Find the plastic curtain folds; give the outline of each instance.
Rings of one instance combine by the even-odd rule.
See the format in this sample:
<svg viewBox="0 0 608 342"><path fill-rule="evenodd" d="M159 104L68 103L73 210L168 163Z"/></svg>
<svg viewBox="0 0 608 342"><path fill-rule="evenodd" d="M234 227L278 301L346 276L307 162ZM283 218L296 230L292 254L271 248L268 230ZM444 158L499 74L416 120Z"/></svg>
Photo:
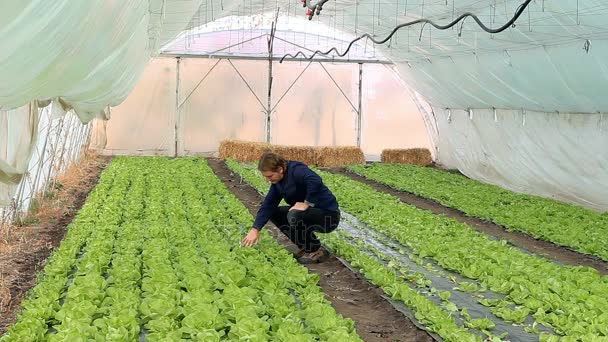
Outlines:
<svg viewBox="0 0 608 342"><path fill-rule="evenodd" d="M0 1L0 99L0 190L4 199L10 198L15 186L26 170L35 141L37 127L33 113L37 113L38 107L44 107L51 103L52 117L56 119L72 109L83 123L99 118L105 120L109 119L109 107L118 105L129 95L140 77L151 56L156 54L159 44L177 35L198 8L202 0L143 0L121 1L95 0L81 1L59 0Z"/></svg>
<svg viewBox="0 0 608 342"><path fill-rule="evenodd" d="M33 100L47 100L60 98L66 109L74 109L81 120L85 123L96 117L107 119L107 107L117 105L123 101L134 87L151 55L155 55L160 44L173 38L187 25L187 21L197 10L202 0L143 0L121 1L94 0L84 1L57 0L53 1L40 0L0 1L0 74L2 78L0 85L0 109L12 109L20 107Z"/></svg>
<svg viewBox="0 0 608 342"><path fill-rule="evenodd" d="M32 0L15 2L1 2L0 7L0 40L3 48L0 52L0 74L2 78L0 85L0 106L4 109L17 108L35 99L51 99L60 97L66 107L73 108L84 123L95 117L105 117L105 107L119 104L130 92L150 57L148 46L149 2L145 0L123 2L98 0L74 2L67 0L50 1Z"/></svg>
<svg viewBox="0 0 608 342"><path fill-rule="evenodd" d="M0 111L0 204L8 204L13 194L23 175L27 170L31 156L36 146L38 131L38 105L34 102L14 110L6 111Z"/></svg>
<svg viewBox="0 0 608 342"><path fill-rule="evenodd" d="M438 161L447 167L456 168L469 177L519 192L532 194L577 204L600 211L608 210L608 159L604 148L608 145L608 115L596 114L547 113L517 110L452 110L435 108L439 131Z"/></svg>

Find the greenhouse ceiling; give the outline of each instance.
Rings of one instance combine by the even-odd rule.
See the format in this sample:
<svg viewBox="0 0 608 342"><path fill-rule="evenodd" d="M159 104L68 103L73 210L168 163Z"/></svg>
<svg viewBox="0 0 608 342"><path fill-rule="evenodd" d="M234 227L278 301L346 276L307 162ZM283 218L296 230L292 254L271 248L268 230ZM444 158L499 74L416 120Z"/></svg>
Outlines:
<svg viewBox="0 0 608 342"><path fill-rule="evenodd" d="M529 3L513 26L500 33L485 33L471 16L446 30L437 30L430 24L417 24L402 28L386 43L375 47L380 53L394 62L402 78L436 107L521 109L550 112L594 113L608 111L608 100L603 91L608 85L607 49L605 19L608 5L598 0L536 0ZM101 0L82 2L33 0L0 3L0 37L3 47L0 57L0 74L4 76L0 88L0 109L18 108L32 100L62 99L61 103L67 108L73 107L84 121L104 115L105 107L120 104L133 88L149 59L159 53L160 48L187 30L228 17L241 21L248 17L272 18L277 11L284 17L306 18L306 9L300 1L236 0L146 0L123 2ZM299 28L304 33L322 23L332 36L353 37L368 33L378 40L386 38L397 25L423 18L444 26L463 13L474 13L487 27L496 28L509 21L524 1L433 0L359 1L330 1L325 2L321 12ZM278 20L277 29L286 23Z"/></svg>

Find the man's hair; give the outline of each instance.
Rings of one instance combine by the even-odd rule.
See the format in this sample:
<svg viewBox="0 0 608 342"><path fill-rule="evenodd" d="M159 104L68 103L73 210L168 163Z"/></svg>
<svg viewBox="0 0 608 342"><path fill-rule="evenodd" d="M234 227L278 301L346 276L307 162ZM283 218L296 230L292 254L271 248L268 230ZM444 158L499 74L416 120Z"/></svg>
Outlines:
<svg viewBox="0 0 608 342"><path fill-rule="evenodd" d="M262 172L267 171L277 172L280 167L285 171L287 167L287 160L282 156L276 153L272 152L264 152L260 158L258 165L258 170Z"/></svg>

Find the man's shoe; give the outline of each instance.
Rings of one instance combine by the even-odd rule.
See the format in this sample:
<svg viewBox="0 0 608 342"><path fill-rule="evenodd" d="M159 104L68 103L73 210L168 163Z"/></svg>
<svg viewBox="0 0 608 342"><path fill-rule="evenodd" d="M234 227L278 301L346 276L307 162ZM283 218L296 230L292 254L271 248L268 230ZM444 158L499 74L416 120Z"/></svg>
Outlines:
<svg viewBox="0 0 608 342"><path fill-rule="evenodd" d="M319 263L324 261L329 257L329 253L325 248L321 247L315 251L309 253L305 253L300 257L297 259L300 263L305 264Z"/></svg>
<svg viewBox="0 0 608 342"><path fill-rule="evenodd" d="M296 259L297 259L301 257L305 254L305 252L304 248L302 248L300 249L293 254Z"/></svg>

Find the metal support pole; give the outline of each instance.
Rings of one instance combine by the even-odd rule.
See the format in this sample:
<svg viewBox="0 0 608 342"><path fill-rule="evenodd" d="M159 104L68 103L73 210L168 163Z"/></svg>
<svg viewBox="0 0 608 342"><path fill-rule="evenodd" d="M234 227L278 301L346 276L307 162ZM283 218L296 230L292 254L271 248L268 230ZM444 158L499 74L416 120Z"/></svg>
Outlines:
<svg viewBox="0 0 608 342"><path fill-rule="evenodd" d="M39 163L34 180L33 186L33 190L34 194L35 192L38 187L38 182L40 178L41 173L43 172L43 168L46 154L46 148L48 143L50 132L51 126L51 116L49 113L48 124L47 122L48 126L47 132L44 143L43 144L42 151L39 155Z"/></svg>
<svg viewBox="0 0 608 342"><path fill-rule="evenodd" d="M69 165L74 162L76 151L78 148L78 143L82 128L82 124L78 126L78 122L76 122L76 126L73 132L70 143L68 159L66 170L69 168Z"/></svg>
<svg viewBox="0 0 608 342"><path fill-rule="evenodd" d="M270 36L268 39L268 61L269 65L268 72L268 92L266 112L266 142L270 144L271 136L271 107L273 75L272 76L273 60L273 46L276 29L277 22L278 20L279 8L278 8L275 16L275 20L272 24Z"/></svg>
<svg viewBox="0 0 608 342"><path fill-rule="evenodd" d="M55 142L53 146L53 150L51 156L51 162L49 166L48 171L46 178L47 180L50 180L53 175L52 176L52 171L54 167L55 162L57 153L57 148L59 144L59 141L63 127L65 116L60 117L60 122L56 125L58 126L58 130L56 134ZM48 189L49 181L45 183L44 191L45 193Z"/></svg>
<svg viewBox="0 0 608 342"><path fill-rule="evenodd" d="M78 133L76 138L75 141L75 145L73 150L72 159L72 163L78 164L81 151L83 136L84 130L85 132L86 126L83 124L81 124L78 129Z"/></svg>
<svg viewBox="0 0 608 342"><path fill-rule="evenodd" d="M84 145L85 150L88 150L90 146L91 141L91 137L92 133L93 125L92 123L89 123L87 128L86 139Z"/></svg>
<svg viewBox="0 0 608 342"><path fill-rule="evenodd" d="M72 159L73 151L75 144L75 135L79 128L78 124L82 125L82 124L79 119L76 115L74 115L74 119L70 126L72 126L71 133L69 137L68 148L66 159L61 168L62 173L66 171L70 165Z"/></svg>
<svg viewBox="0 0 608 342"><path fill-rule="evenodd" d="M237 60L258 60L267 61L269 56L252 56L220 54L212 54L208 53L204 54L169 54L165 53L158 56L173 58L178 57L195 58L214 59L219 60L223 59L228 60L232 59ZM388 60L386 60L360 58L342 59L335 59L335 57L316 57L312 59L313 62L327 62L345 64L356 64L360 63L371 64L385 64L390 65L394 63ZM311 60L303 57L291 58L293 57L288 57L272 56L273 61L280 61L282 58L284 62L310 62ZM299 44L295 43L289 40L283 39L279 36L275 36L275 40L279 40L307 51L312 52L316 51ZM352 48L358 49L358 44Z"/></svg>
<svg viewBox="0 0 608 342"><path fill-rule="evenodd" d="M268 94L266 112L266 142L270 144L271 115L270 106L271 108L271 104L272 82L272 60L273 59L269 58L268 79Z"/></svg>
<svg viewBox="0 0 608 342"><path fill-rule="evenodd" d="M66 145L68 139L72 128L72 121L74 120L70 116L69 121L64 138L63 139L62 145L60 153L60 156L58 160L58 163L54 177L55 179L62 171L64 162L64 157ZM53 182L54 186L55 182ZM65 114L68 115L70 114Z"/></svg>
<svg viewBox="0 0 608 342"><path fill-rule="evenodd" d="M358 102L357 123L357 147L361 147L361 142L362 120L362 81L363 67L363 63L359 63L359 74L358 95Z"/></svg>
<svg viewBox="0 0 608 342"><path fill-rule="evenodd" d="M179 94L180 72L180 64L181 60L180 57L177 57L176 74L176 98L175 105L176 111L175 115L174 138L175 146L174 157L178 157L178 140L180 121Z"/></svg>
<svg viewBox="0 0 608 342"><path fill-rule="evenodd" d="M83 134L81 145L81 148L79 158L79 162L80 162L82 158L82 154L85 153L88 148L88 142L92 125L90 121L85 127Z"/></svg>
<svg viewBox="0 0 608 342"><path fill-rule="evenodd" d="M22 178L18 186L16 193L17 194L15 198L15 211L11 220L17 220L19 217L20 213L20 209L22 205L23 193L24 193L25 183L29 174L30 170L29 171L29 166L28 164L28 168ZM30 112L31 110L31 106L32 104L30 102Z"/></svg>
<svg viewBox="0 0 608 342"><path fill-rule="evenodd" d="M22 199L26 181L27 173L26 173L21 180L17 190L17 195L15 199L14 211L12 216L9 221L14 221L19 219L22 203Z"/></svg>

